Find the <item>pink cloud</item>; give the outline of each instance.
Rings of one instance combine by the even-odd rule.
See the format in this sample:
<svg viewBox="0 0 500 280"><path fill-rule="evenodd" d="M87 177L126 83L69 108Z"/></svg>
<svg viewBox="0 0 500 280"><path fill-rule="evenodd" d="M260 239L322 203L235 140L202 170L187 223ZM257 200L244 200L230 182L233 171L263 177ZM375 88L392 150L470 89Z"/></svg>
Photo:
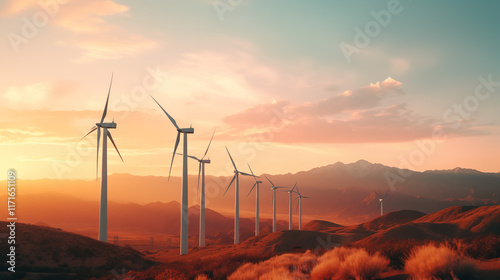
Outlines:
<svg viewBox="0 0 500 280"><path fill-rule="evenodd" d="M434 120L420 115L407 108L405 103L390 103L392 97L404 94L401 83L391 78L387 79L355 90L350 90L316 102L309 102L298 104L292 104L288 101L281 101L274 104L265 104L252 107L233 115L225 117L222 121L231 127L232 137L247 137L251 139L259 138L260 133L271 131L272 138L268 141L286 143L359 143L382 142L404 142L431 136Z"/></svg>

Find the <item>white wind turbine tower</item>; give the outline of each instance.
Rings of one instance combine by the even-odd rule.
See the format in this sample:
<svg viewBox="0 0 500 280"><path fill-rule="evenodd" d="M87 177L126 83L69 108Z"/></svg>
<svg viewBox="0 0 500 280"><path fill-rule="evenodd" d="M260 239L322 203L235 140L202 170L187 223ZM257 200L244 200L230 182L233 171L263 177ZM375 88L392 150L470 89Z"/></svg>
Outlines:
<svg viewBox="0 0 500 280"><path fill-rule="evenodd" d="M310 197L303 196L300 194L298 186L296 188L296 194L299 195L295 198L298 199L298 203L297 207L299 212L299 230L301 230L302 221L301 216L302 212L301 199L304 198L308 198Z"/></svg>
<svg viewBox="0 0 500 280"><path fill-rule="evenodd" d="M235 179L236 179L235 186L235 209L234 240L234 244L238 244L239 242L239 174L247 176L253 176L253 175L239 171L236 166L227 148L226 146L226 149L233 165L235 169L234 172L235 174L227 188L224 194L224 196L229 189Z"/></svg>
<svg viewBox="0 0 500 280"><path fill-rule="evenodd" d="M178 131L173 153L169 174L169 179L171 172L172 166L176 152L180 139L180 133L184 133L183 142L183 175L182 179L181 218L181 225L180 248L180 255L188 253L188 192L188 171L187 173L188 165L187 161L188 151L187 138L187 134L193 134L194 130L192 127L188 128L179 128L176 122L155 99L151 95L151 97L160 107L167 116Z"/></svg>
<svg viewBox="0 0 500 280"><path fill-rule="evenodd" d="M262 182L262 181L257 180L257 178L254 174L249 164L248 163L249 170L250 168L251 173L254 177L255 183L252 187L247 195L248 196L256 186L256 208L255 229L255 236L259 235L259 184L263 183Z"/></svg>
<svg viewBox="0 0 500 280"><path fill-rule="evenodd" d="M276 232L276 189L282 188L284 187L276 187L266 175L266 179L270 182L272 186L271 188L273 192L273 227L273 232Z"/></svg>
<svg viewBox="0 0 500 280"><path fill-rule="evenodd" d="M204 154L200 160L196 157L188 155L188 157L198 161L199 163L198 184L197 193L200 198L200 213L199 236L199 247L205 247L205 164L211 163L210 159L204 159L207 154L213 138L215 130ZM201 191L201 197L199 193L200 185L200 173L201 175L202 186ZM177 153L181 156L183 154Z"/></svg>
<svg viewBox="0 0 500 280"><path fill-rule="evenodd" d="M107 242L107 139L108 137L111 141L122 161L123 162L121 155L118 150L108 129L115 129L118 125L113 121L110 123L105 123L104 120L106 116L111 87L113 78L112 74L110 85L108 92L106 103L104 109L100 122L95 124L95 126L86 134L82 138L82 139L96 130L97 130L97 154L96 177L98 176L99 145L101 134L101 128L103 131L103 140L102 163L101 186L100 204L99 217L99 230L98 237L100 241Z"/></svg>
<svg viewBox="0 0 500 280"><path fill-rule="evenodd" d="M389 191L387 191L385 195L382 197L376 192L374 193L378 196L379 200L379 205L377 209L377 211L380 207L381 212L381 216L383 216L383 201L387 196Z"/></svg>
<svg viewBox="0 0 500 280"><path fill-rule="evenodd" d="M292 224L292 208L293 210L292 203L292 193L293 193L296 186L298 182L296 182L293 188L289 190L285 191L289 194L289 230L291 230L293 229Z"/></svg>

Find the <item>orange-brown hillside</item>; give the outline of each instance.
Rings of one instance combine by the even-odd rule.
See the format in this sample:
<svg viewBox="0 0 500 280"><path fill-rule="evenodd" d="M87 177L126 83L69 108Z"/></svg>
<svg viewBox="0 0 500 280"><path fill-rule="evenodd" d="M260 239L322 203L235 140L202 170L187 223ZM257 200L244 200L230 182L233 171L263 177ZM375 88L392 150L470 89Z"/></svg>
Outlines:
<svg viewBox="0 0 500 280"><path fill-rule="evenodd" d="M112 270L120 271L124 268L138 270L145 269L155 263L144 258L142 254L130 248L117 246L80 235L53 228L20 223L16 223L15 229L16 235L16 273L26 273L35 277L40 273L54 273L54 277L65 277L73 279L82 279L98 275L108 275L112 278ZM1 246L1 253L4 257L7 253L7 246ZM8 222L0 222L0 227L5 230ZM8 271L4 261L2 271Z"/></svg>

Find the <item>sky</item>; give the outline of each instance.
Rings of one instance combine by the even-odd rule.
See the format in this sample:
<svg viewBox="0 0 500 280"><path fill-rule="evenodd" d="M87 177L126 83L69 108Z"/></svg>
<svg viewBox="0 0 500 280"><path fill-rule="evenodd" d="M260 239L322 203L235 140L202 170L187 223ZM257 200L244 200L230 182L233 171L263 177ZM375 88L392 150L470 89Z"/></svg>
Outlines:
<svg viewBox="0 0 500 280"><path fill-rule="evenodd" d="M16 169L19 179L91 179L96 177L96 133L81 139L101 118L112 73L113 81L106 121L116 121L117 129L111 131L124 163L108 142L108 173L167 176L177 131L150 96L154 97L173 116L180 127L193 127L195 133L188 136L189 154L202 157L214 130L215 136L208 155L212 161L205 172L213 175L230 176L232 169L225 147L229 149L239 168L248 173L248 162L255 173L280 174L293 173L338 162L350 163L362 159L375 163L421 171L437 169L472 168L487 172L500 172L500 134L500 58L499 1L370 1L154 0L140 1L96 0L24 1L0 0L0 49L0 165L6 177L8 169ZM181 176L182 160L177 156L171 169L174 176ZM199 172L195 161L188 166L191 174Z"/></svg>

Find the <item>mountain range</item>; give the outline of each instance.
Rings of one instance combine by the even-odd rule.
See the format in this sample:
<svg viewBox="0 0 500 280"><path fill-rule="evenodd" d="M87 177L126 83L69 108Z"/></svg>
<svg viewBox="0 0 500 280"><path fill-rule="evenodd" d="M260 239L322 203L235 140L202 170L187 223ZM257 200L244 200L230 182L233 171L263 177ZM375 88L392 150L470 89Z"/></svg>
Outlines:
<svg viewBox="0 0 500 280"><path fill-rule="evenodd" d="M475 170L460 168L419 172L376 164L361 160L351 164L337 163L293 174L272 175L266 174L260 175L263 182L260 193L261 217L270 220L272 212L272 192L265 176L272 180L276 185L290 187L297 182L302 194L312 198L303 200L303 220L327 219L340 224L356 224L375 218L380 214L377 209L379 203L374 191L383 194L388 191L388 196L384 203L384 211L412 210L427 213L431 213L453 206L466 206L495 205L499 203L497 194L500 186L500 173L485 173ZM127 204L132 208L142 206L148 209L154 209L154 202L180 201L180 190L181 178L173 177L168 181L166 177L150 176L137 176L129 174L112 174L108 179L108 198L112 203ZM45 193L61 195L73 196L78 193L78 199L89 202L99 200L100 183L93 180L62 180L43 179L39 180L18 180L22 189L17 200L31 200L22 207L35 207L36 199L29 199L27 195L41 195ZM232 176L206 176L207 186L206 195L207 207L231 218L234 207L234 190L230 189L224 196L223 194ZM253 183L252 179L243 176L240 181L240 212L243 217L250 218L254 216L255 198L254 193L246 197ZM287 193L277 192L277 211L279 220L287 220L288 208ZM200 202L197 193L197 176L189 175L189 203L192 207ZM90 204L82 207L90 207L93 213L90 218L82 217L74 220L86 221L97 216L98 206ZM387 180L388 176L400 176L405 173L404 179L391 187ZM46 204L63 206L69 204L60 199L55 200L48 198L51 203ZM296 211L293 222L297 222ZM294 201L294 212L296 210L296 201Z"/></svg>

